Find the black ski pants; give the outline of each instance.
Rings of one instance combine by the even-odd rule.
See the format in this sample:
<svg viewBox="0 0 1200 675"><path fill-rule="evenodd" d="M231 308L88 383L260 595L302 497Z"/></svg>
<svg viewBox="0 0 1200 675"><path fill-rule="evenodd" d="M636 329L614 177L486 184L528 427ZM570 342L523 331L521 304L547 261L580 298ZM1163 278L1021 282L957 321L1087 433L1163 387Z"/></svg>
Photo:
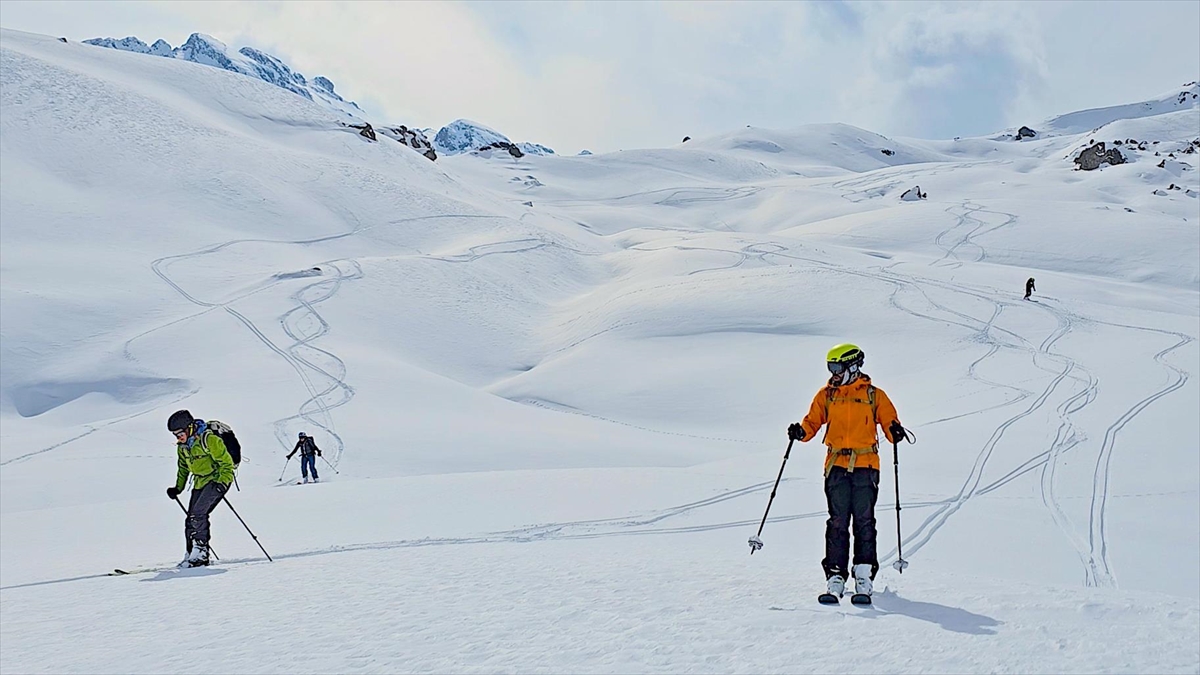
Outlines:
<svg viewBox="0 0 1200 675"><path fill-rule="evenodd" d="M880 474L879 470L867 468L858 468L852 473L841 467L833 466L825 480L825 492L827 499L829 517L826 526L826 553L822 564L827 578L836 575L849 580L850 530L853 524L854 550L853 564L870 564L872 568L871 576L873 580L879 567L876 544L877 532L874 512L877 499Z"/></svg>
<svg viewBox="0 0 1200 675"><path fill-rule="evenodd" d="M185 525L185 535L187 539L187 550L191 551L193 541L210 542L210 514L220 502L229 487L214 480L208 483L201 488L192 490Z"/></svg>

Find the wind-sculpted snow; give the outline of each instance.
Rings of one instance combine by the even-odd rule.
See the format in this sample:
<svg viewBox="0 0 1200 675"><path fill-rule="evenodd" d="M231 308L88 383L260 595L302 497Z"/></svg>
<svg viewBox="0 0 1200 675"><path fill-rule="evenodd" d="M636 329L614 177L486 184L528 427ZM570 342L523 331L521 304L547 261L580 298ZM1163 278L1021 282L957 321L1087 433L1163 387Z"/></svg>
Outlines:
<svg viewBox="0 0 1200 675"><path fill-rule="evenodd" d="M1200 533L1194 419L1200 404L1200 210L1195 108L1111 120L1095 135L1038 127L1037 138L892 139L841 124L786 130L741 129L675 146L586 156L468 152L431 162L391 139L422 146L418 129L379 126L373 143L291 90L234 72L4 30L0 44L0 321L0 654L5 672L345 671L762 672L1198 672ZM794 444L755 557L747 554L787 446L785 427L801 418L826 379L825 350L847 340L862 346L873 382L888 392L917 443L883 447L878 540L882 562L873 609L816 606L826 515L820 441ZM277 562L269 563L226 505L214 512L213 543L222 561L203 571L162 570L183 555L180 509L163 497L177 466L165 418L178 408L231 424L243 443L243 462L229 500ZM322 446L320 485L301 485L288 453L303 430ZM1090 142L1120 140L1128 163L1074 172L1071 158ZM179 646L179 606L204 618L205 659ZM268 76L332 97L332 85L260 56ZM280 616L323 631L320 635L280 628ZM890 567L901 547L910 566L901 577ZM153 568L127 577L108 577L113 568ZM917 184L925 199L900 200Z"/></svg>

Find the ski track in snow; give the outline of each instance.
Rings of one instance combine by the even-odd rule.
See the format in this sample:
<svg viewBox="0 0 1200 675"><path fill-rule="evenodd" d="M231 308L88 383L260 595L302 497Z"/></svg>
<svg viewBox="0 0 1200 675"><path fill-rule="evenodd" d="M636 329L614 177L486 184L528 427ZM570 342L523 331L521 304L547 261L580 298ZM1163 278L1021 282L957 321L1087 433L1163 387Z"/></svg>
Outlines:
<svg viewBox="0 0 1200 675"><path fill-rule="evenodd" d="M356 552L426 547L489 544L534 543L554 541L602 539L616 537L657 536L698 533L757 526L760 519L754 518L671 527L652 527L670 519L687 515L734 500L765 494L775 485L773 480L721 492L710 497L657 510L641 515L535 524L470 536L450 537L427 537L346 544L298 551L276 552L272 558L282 560ZM113 576L109 573L104 573L22 583L0 587L0 591L73 582ZM768 518L768 523L777 524L800 520L823 519L828 516L825 509L816 511L779 515ZM260 557L224 559L210 567L215 569L268 562ZM130 570L131 574L162 572L172 573L171 564L148 566ZM923 509L942 505L944 501L907 503L905 509ZM880 508L893 508L895 503L881 503ZM795 479L784 478L781 484Z"/></svg>
<svg viewBox="0 0 1200 675"><path fill-rule="evenodd" d="M933 243L944 251L943 257L931 262L929 266L945 266L958 269L963 264L958 255L958 249L967 246L972 246L977 250L977 254L972 262L984 262L987 256L986 249L974 242L974 238L982 236L1013 224L1017 221L1017 215L990 211L981 206L972 205L968 200L960 205L947 208L946 212L957 217L956 222L947 229L938 234ZM982 213L1005 216L1006 220L1001 223L989 226L984 220L974 217L978 213ZM968 226L973 226L952 243L947 244L946 240L953 233ZM956 209L961 213L955 213Z"/></svg>
<svg viewBox="0 0 1200 675"><path fill-rule="evenodd" d="M1031 396L1033 392L979 378L973 371L979 364L1003 348L1015 348L1030 352L1037 368L1046 369L1036 362L1038 355L1059 362L1060 368L1031 406L1000 424L981 449L960 491L902 539L910 555L920 550L946 522L974 496L994 491L1040 465L1044 468L1040 488L1043 501L1054 521L1084 565L1086 586L1117 586L1107 562L1107 543L1104 525L1109 461L1117 429L1158 399L1180 388L1186 383L1187 374L1162 360L1166 354L1192 341L1188 335L1135 326L1124 327L1171 334L1181 341L1155 356L1155 360L1176 373L1175 381L1138 402L1108 430L1096 463L1090 532L1086 546L1059 505L1054 489L1054 477L1059 457L1084 441L1070 419L1095 399L1100 381L1069 356L1053 353L1051 349L1057 341L1069 334L1080 317L1045 305L1035 305L1055 316L1058 326L1034 351L1020 335L1001 329L997 330L994 324L1004 306L1021 307L1016 302L996 301L997 292L983 293L964 286L885 271L878 274L845 268L815 259L774 252L781 257L802 260L852 274L908 285L916 289L938 310L958 317L964 321L947 320L904 307L893 292L893 306L914 316L975 330L990 347L988 353L971 364L968 376L986 384L1019 390L1018 399L968 413L974 415L990 410L1013 405ZM1000 479L981 488L979 484L992 453L1008 428L1042 407L1063 381L1068 378L1083 384L1083 389L1063 401L1056 409L1061 424L1050 448L1034 456ZM1014 223L1017 216L964 203L955 225L938 235L938 245L946 252L942 260L955 256L959 247L969 244L980 249L974 263L986 259L986 251L972 239ZM923 289L926 285L985 300L993 304L993 314L986 322L934 302ZM969 222L973 224L971 230L950 247L943 244L947 234ZM980 212L1004 216L1004 222L985 228L985 223L972 215ZM1017 340L1017 345L1001 344L989 336L995 330ZM881 559L881 566L889 563L897 556L895 549ZM956 260L950 265L957 268L962 263ZM1088 320L1098 325L1109 322Z"/></svg>
<svg viewBox="0 0 1200 675"><path fill-rule="evenodd" d="M353 395L353 388L345 383L345 367L341 360L331 354L311 347L309 343L328 332L328 326L312 306L332 296L339 289L343 279L361 277L361 270L356 263L351 262L354 272L346 276L335 262L325 263L337 271L335 279L325 279L306 286L291 297L298 304L279 318L279 324L294 343L286 348L281 348L250 319L233 308L232 304L241 298L219 303L206 302L188 292L166 273L171 261L190 259L218 252L233 245L251 242L293 245L335 240L357 234L362 228L360 222L348 232L313 239L287 242L265 242L261 240L232 240L199 251L158 258L150 264L155 274L190 302L206 309L221 308L238 321L269 349L279 355L294 369L311 397L300 407L299 415L275 422L277 437L284 448L289 448L281 428L292 419L303 418L320 427L332 436L337 444L337 456L340 460L344 444L335 431L328 411L349 402ZM299 337L288 323L288 318L298 311L306 311L305 317L314 317L321 329L315 335ZM306 347L328 356L341 371L336 375L304 358L299 352ZM303 296L307 290L330 286L330 292L310 301ZM310 373L322 376L330 383L321 390L314 384ZM335 391L342 392L342 398L327 404L323 397ZM318 422L312 409L315 405L323 418ZM277 278L266 287L273 286L283 280Z"/></svg>
<svg viewBox="0 0 1200 675"><path fill-rule="evenodd" d="M897 272L889 267L874 271L855 269L789 253L789 248L771 241L755 241L735 250L714 246L647 242L629 248L640 251L703 251L728 254L735 258L730 264L689 270L684 276L735 270L744 266L752 256L769 265L768 255L789 258L844 273L895 284L891 305L913 316L970 330L989 350L969 365L967 377L983 384L1016 392L1015 398L955 417L932 421L938 423L1012 406L1033 397L1029 406L999 424L982 447L957 494L943 503L902 540L911 555L917 553L973 496L990 493L1041 466L1039 490L1043 504L1059 530L1080 559L1085 572L1085 585L1117 585L1107 565L1104 510L1109 461L1117 429L1155 400L1183 386L1187 375L1177 372L1176 380L1165 389L1139 402L1107 432L1096 462L1091 523L1086 543L1060 505L1056 492L1057 475L1060 458L1087 440L1072 418L1096 399L1101 381L1071 356L1054 351L1054 345L1069 334L1082 318L1041 304L1032 306L1053 315L1057 327L1035 347L1025 337L996 325L1005 308L1028 309L1029 305L995 299L1004 295L995 289L980 289ZM956 269L964 265L963 250L970 250L969 263L985 263L988 250L977 239L1016 224L1018 216L966 200L945 209L956 221L935 236L934 245L944 253L928 265ZM989 485L982 482L993 453L1008 429L1042 409L1068 380L1080 388L1055 406L1059 424L1052 443ZM878 197L918 179L965 167L961 164L936 164L913 167L892 167L829 183L836 189L852 189L841 196L853 202ZM977 367L1005 349L1028 353L1034 367L1053 376L1040 392L980 377ZM590 320L635 294L688 287L687 279L643 286L607 297L601 304L574 314L558 326L561 331ZM985 320L948 307L929 296L933 289L982 300L992 306L991 315ZM551 351L549 356L567 352L595 338L638 325L644 321L629 319L607 323ZM681 203L687 188L672 188L633 193L598 201L619 201L666 193L668 197L654 204ZM916 290L942 317L906 307L898 294L905 287ZM757 192L707 188L703 200L720 201L745 197ZM520 402L596 417L589 413L546 401L529 399ZM663 231L702 236L705 230L663 227ZM551 204L562 207L589 203L562 199ZM1009 159L968 164L1010 164ZM1181 342L1166 351L1183 346L1191 339L1181 335ZM895 550L883 559L884 565L896 555ZM997 216L1001 220L990 222L982 216ZM1154 359L1173 369L1161 359L1165 352ZM609 422L626 424L617 420L599 418Z"/></svg>
<svg viewBox="0 0 1200 675"><path fill-rule="evenodd" d="M1078 447L1086 439L1071 419L1095 400L1101 382L1072 357L1053 351L1056 343L1071 333L1080 317L1040 304L1031 306L1054 315L1057 326L1036 348L1021 335L995 325L1005 308L1030 308L1026 303L995 300L1004 294L993 289L982 290L884 269L875 272L845 267L822 260L786 253L787 247L768 241L758 241L734 250L710 246L641 244L630 249L650 252L665 249L727 253L738 258L730 265L690 270L685 277L706 272L729 271L743 266L753 256L771 265L766 256L790 258L845 273L895 284L891 305L915 317L968 329L988 346L988 351L969 366L968 378L987 385L1016 391L1018 397L958 416L976 415L1035 398L1028 407L999 424L981 448L957 495L937 504L937 509L903 539L909 555L916 553L974 496L992 492L1040 466L1039 490L1045 508L1085 568L1085 586L1116 586L1106 559L1107 544L1103 525L1108 466L1116 431L1110 427L1096 464L1091 531L1086 545L1061 507L1055 489L1058 462L1064 454ZM1079 384L1081 388L1055 406L1060 425L1049 447L1033 456L994 482L980 486L992 455L1008 429L1041 409L1054 396L1064 380ZM966 201L946 209L957 221L934 238L944 255L929 265L956 268L963 266L959 251L970 246L976 252L969 262L985 262L988 252L976 239L1014 224L1018 216ZM1028 352L1035 367L1053 376L1039 393L980 377L975 369L1003 349ZM929 296L930 288L987 301L994 308L986 321L948 307ZM690 285L685 280L645 286L607 298L603 304L572 316L561 328L580 322L633 295ZM643 323L637 320L617 321L557 348L551 354L566 352L594 338ZM904 287L915 289L933 308L954 318L938 317L904 306L897 294ZM1135 405L1116 425L1122 426L1148 405L1183 386L1187 376L1178 370L1175 382ZM1178 333L1182 341L1154 359L1175 370L1160 357L1192 340ZM866 184L878 180L876 176L837 184L841 186ZM987 214L1004 218L991 224L978 216ZM550 404L557 409L582 415L588 413ZM880 561L885 565L897 555L894 550ZM900 185L914 178L912 174L895 179ZM685 234L699 234L703 231L682 229ZM545 405L550 402L527 400L530 404ZM1042 360L1056 364L1053 368L1042 364ZM631 198L646 193L636 193L619 199Z"/></svg>

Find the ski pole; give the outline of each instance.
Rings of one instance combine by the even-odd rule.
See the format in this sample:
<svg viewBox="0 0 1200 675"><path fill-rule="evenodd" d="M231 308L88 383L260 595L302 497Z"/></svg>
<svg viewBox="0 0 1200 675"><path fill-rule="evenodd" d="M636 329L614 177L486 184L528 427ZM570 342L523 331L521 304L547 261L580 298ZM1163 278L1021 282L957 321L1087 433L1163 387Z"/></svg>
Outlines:
<svg viewBox="0 0 1200 675"><path fill-rule="evenodd" d="M892 435L897 440L893 441L896 500L897 542L897 558L892 567L902 574L909 563L903 559L902 550L902 539L900 514L901 508L899 485L898 458L898 445L901 437L908 438L910 444L916 441L911 431L900 428L901 436L897 437L896 430L893 426ZM899 426L898 422L895 426Z"/></svg>
<svg viewBox="0 0 1200 675"><path fill-rule="evenodd" d="M323 455L319 455L321 458L335 473L336 474L340 475L340 473L333 464L323 458Z"/></svg>
<svg viewBox="0 0 1200 675"><path fill-rule="evenodd" d="M175 500L185 514L185 518L188 514L188 511L183 505L176 495ZM217 560L220 560L219 556L214 551L210 545L208 551L212 557Z"/></svg>
<svg viewBox="0 0 1200 675"><path fill-rule="evenodd" d="M290 462L291 456L289 455L285 461L285 465L278 480L282 482L287 467Z"/></svg>
<svg viewBox="0 0 1200 675"><path fill-rule="evenodd" d="M792 448L794 440L790 438L781 466L780 470L770 495L767 507L757 533L748 540L751 556L757 550L763 548L763 543L760 538L761 533L765 525L770 508L774 498Z"/></svg>
<svg viewBox="0 0 1200 675"><path fill-rule="evenodd" d="M222 499L229 507L251 536L262 551L269 561L273 562L273 560L269 554L261 544L245 522L237 512L232 505L224 495L222 495Z"/></svg>

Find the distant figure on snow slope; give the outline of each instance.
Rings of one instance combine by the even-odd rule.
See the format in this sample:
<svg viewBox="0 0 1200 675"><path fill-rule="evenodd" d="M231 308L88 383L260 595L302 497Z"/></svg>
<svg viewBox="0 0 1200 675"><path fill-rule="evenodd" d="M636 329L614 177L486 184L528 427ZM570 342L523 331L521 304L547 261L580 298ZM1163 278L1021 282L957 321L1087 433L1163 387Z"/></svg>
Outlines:
<svg viewBox="0 0 1200 675"><path fill-rule="evenodd" d="M298 440L292 452L287 455L289 461L298 450L301 454L301 466L304 484L309 482L309 473L311 469L312 482L319 482L319 477L317 471L315 458L322 455L321 451L315 443L312 437L301 431L298 435Z"/></svg>
<svg viewBox="0 0 1200 675"><path fill-rule="evenodd" d="M1028 301L1031 297L1032 292L1036 290L1035 285L1035 279L1031 277L1026 281L1025 288L1025 292L1024 299Z"/></svg>
<svg viewBox="0 0 1200 675"><path fill-rule="evenodd" d="M853 571L857 594L870 596L873 580L879 567L876 543L877 532L874 511L879 491L880 471L876 425L883 428L889 442L898 442L905 437L895 409L886 393L872 384L869 376L860 371L865 354L854 344L841 344L828 351L827 366L831 374L828 384L817 393L804 420L788 427L789 438L805 442L814 438L823 425L828 425L823 440L827 448L824 485L829 517L826 524L826 551L822 565L827 579L828 593L838 597L843 595L847 578L850 546L850 528L853 521L854 548Z"/></svg>
<svg viewBox="0 0 1200 675"><path fill-rule="evenodd" d="M188 410L178 410L169 417L167 427L175 436L177 443L177 479L174 486L167 488L168 497L176 500L185 487L190 475L193 479L192 490L185 523L185 535L187 542L187 553L180 567L203 566L209 564L210 514L222 499L233 481L236 464L220 435L211 430L204 420L195 419Z"/></svg>

